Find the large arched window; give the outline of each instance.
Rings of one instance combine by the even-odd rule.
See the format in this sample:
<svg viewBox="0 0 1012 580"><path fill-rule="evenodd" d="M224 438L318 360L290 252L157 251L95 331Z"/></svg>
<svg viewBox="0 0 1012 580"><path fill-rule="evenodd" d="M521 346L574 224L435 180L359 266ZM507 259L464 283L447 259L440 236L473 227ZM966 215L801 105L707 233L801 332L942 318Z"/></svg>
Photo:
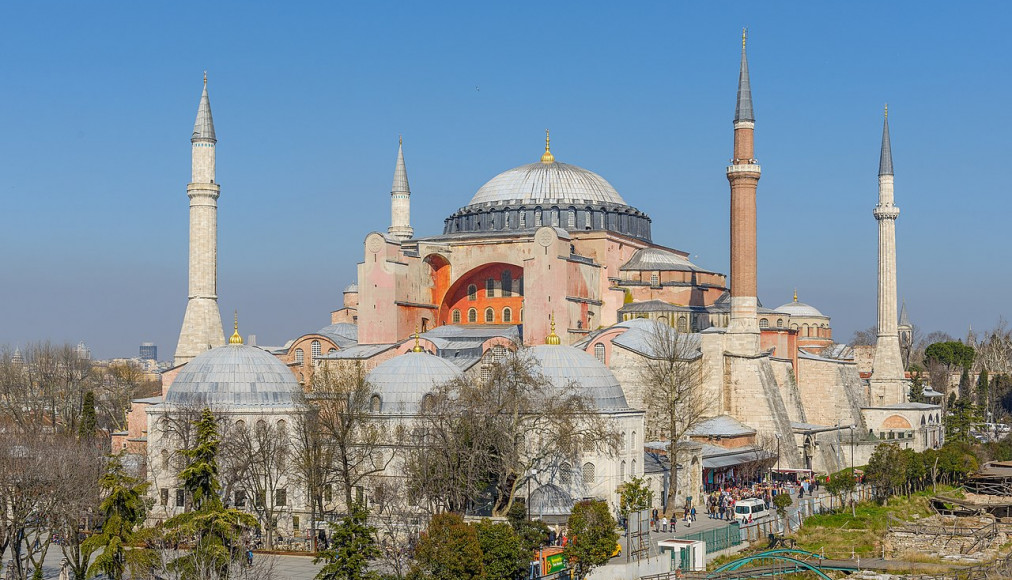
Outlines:
<svg viewBox="0 0 1012 580"><path fill-rule="evenodd" d="M571 483L571 466L567 463L561 463L559 470L559 480L560 484L564 487L568 487Z"/></svg>
<svg viewBox="0 0 1012 580"><path fill-rule="evenodd" d="M582 473L583 479L583 483L586 485L592 485L595 483L596 475L596 466L592 463L588 462L583 465Z"/></svg>
<svg viewBox="0 0 1012 580"><path fill-rule="evenodd" d="M476 323L477 321L477 313L476 309L472 308L468 310L468 322L471 323Z"/></svg>
<svg viewBox="0 0 1012 580"><path fill-rule="evenodd" d="M505 346L499 345L495 345L490 349L490 353L491 359L493 363L500 363L505 360L508 352Z"/></svg>
<svg viewBox="0 0 1012 580"><path fill-rule="evenodd" d="M495 296L495 282L493 278L488 278L486 281L486 297L491 298Z"/></svg>
<svg viewBox="0 0 1012 580"><path fill-rule="evenodd" d="M313 359L318 358L322 355L322 349L321 344L319 340L313 340L311 344L311 351Z"/></svg>
<svg viewBox="0 0 1012 580"><path fill-rule="evenodd" d="M688 332L688 328L687 319L684 315L678 317L677 328L678 332L684 332L682 333Z"/></svg>
<svg viewBox="0 0 1012 580"><path fill-rule="evenodd" d="M459 309L454 309L452 312L451 319L454 324L460 323L461 321L461 313Z"/></svg>
<svg viewBox="0 0 1012 580"><path fill-rule="evenodd" d="M304 352L301 348L295 349L295 362L300 366L304 364Z"/></svg>
<svg viewBox="0 0 1012 580"><path fill-rule="evenodd" d="M597 343L594 347L594 353L596 358L602 363L606 363L606 346L602 343Z"/></svg>
<svg viewBox="0 0 1012 580"><path fill-rule="evenodd" d="M488 307L485 311L484 319L486 323L494 323L494 308Z"/></svg>
<svg viewBox="0 0 1012 580"><path fill-rule="evenodd" d="M763 318L759 320L759 327L763 329L765 329L769 327L769 323L768 319L764 318Z"/></svg>
<svg viewBox="0 0 1012 580"><path fill-rule="evenodd" d="M512 310L508 307L504 307L502 314L502 320L504 323L508 323L512 322Z"/></svg>
<svg viewBox="0 0 1012 580"><path fill-rule="evenodd" d="M373 413L379 413L381 409L381 397L377 394L372 394L370 401L370 411Z"/></svg>
<svg viewBox="0 0 1012 580"><path fill-rule="evenodd" d="M468 299L469 300L473 301L477 299L477 286L474 284L470 284L467 289Z"/></svg>
<svg viewBox="0 0 1012 580"><path fill-rule="evenodd" d="M501 275L502 293L503 297L508 297L512 296L512 278L511 274L509 270L504 270Z"/></svg>

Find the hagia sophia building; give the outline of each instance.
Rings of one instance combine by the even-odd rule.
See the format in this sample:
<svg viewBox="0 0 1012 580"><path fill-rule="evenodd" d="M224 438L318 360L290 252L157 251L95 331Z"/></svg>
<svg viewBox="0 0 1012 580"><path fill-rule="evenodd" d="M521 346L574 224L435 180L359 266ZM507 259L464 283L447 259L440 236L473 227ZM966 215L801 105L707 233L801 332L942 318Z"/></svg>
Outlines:
<svg viewBox="0 0 1012 580"><path fill-rule="evenodd" d="M875 218L879 225L878 343L871 354L855 357L852 349L834 342L829 317L797 298L773 309L760 304L757 291L756 194L762 172L752 140L756 125L743 35L731 163L724 169L730 184L731 262L729 276L692 263L689 252L653 243L650 215L594 171L557 160L546 131L544 150L529 163L492 176L461 208L449 208L440 234L416 237L411 221L411 193L402 143L398 148L390 197L390 223L366 236L355 282L343 289L343 305L331 313L330 324L274 348L244 344L237 328L226 345L217 302L216 212L220 187L215 181L216 140L205 79L192 138L192 181L186 189L190 200L190 260L188 301L173 368L163 374L163 396L133 402L128 431L113 435L113 447L145 456L157 512L174 513L179 485L168 467L176 444L165 430L166 417L183 405L206 405L235 421L291 422L299 390L312 390L314 371L324 365L361 364L374 391L371 411L384 422L411 423L431 387L461 375L483 376L508 350L527 349L553 385L576 385L621 436L618 453L587 452L533 481L532 509L558 509L558 498L598 497L617 503L616 486L634 476L645 477L660 498L668 477L667 429L649 407L650 393L639 370L647 360L659 357L655 338L658 325L674 330L683 346L679 356L698 368L707 408L677 456L679 502L725 480L779 441L779 464L783 471L832 473L849 465L852 452L860 466L882 440L917 450L942 445L941 407L909 401L899 344L910 328L897 314L893 173L887 116L884 122ZM293 481L281 526L297 530L302 500Z"/></svg>

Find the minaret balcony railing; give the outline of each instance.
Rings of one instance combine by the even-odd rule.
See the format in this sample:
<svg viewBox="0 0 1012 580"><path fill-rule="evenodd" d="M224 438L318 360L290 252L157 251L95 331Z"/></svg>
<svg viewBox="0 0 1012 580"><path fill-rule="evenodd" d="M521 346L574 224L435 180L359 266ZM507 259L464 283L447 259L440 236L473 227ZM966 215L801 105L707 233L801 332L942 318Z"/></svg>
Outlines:
<svg viewBox="0 0 1012 580"><path fill-rule="evenodd" d="M727 174L738 173L761 173L761 168L759 164L736 164L734 165L729 165L727 168Z"/></svg>

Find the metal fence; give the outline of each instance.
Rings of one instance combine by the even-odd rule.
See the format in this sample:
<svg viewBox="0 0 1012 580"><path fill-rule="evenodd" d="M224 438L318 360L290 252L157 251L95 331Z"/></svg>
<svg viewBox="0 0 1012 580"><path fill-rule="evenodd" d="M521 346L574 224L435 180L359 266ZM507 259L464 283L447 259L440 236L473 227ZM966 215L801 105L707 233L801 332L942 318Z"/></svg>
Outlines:
<svg viewBox="0 0 1012 580"><path fill-rule="evenodd" d="M824 495L816 497L809 496L804 498L794 497L794 505L796 509L792 509L788 514L787 525L790 529L785 529L784 522L773 510L772 516L763 520L740 526L740 532L744 539L751 542L768 538L769 534L782 534L797 531L801 526L805 518L814 514L833 513L849 505L847 501L841 504L839 499L831 495ZM852 497L855 502L860 502L872 499L874 490L869 486L861 486L853 492Z"/></svg>
<svg viewBox="0 0 1012 580"><path fill-rule="evenodd" d="M705 531L678 537L681 539L705 542L706 550L707 554L724 550L733 546L738 545L742 542L742 537L738 523L734 522L725 527Z"/></svg>

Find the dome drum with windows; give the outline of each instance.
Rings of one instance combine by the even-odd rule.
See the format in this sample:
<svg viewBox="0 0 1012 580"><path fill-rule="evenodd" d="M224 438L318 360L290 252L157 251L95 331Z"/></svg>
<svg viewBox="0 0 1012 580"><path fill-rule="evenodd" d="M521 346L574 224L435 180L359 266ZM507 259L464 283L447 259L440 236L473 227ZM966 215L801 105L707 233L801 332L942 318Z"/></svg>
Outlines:
<svg viewBox="0 0 1012 580"><path fill-rule="evenodd" d="M445 219L444 234L485 233L532 230L542 226L555 226L571 232L588 231L610 231L647 241L651 240L649 216L637 209L628 205L611 184L598 174L576 166L556 161L550 150L546 134L546 147L540 161L511 169L499 174L480 188L467 205Z"/></svg>

